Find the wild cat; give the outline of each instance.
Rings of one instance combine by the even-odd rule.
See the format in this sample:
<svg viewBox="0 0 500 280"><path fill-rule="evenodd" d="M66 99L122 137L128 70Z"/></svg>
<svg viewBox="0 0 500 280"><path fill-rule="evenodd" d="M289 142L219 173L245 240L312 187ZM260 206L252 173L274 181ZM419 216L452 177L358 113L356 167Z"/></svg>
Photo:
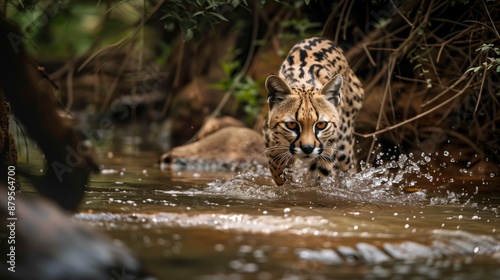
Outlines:
<svg viewBox="0 0 500 280"><path fill-rule="evenodd" d="M362 105L364 93L361 83L349 66L340 48L333 42L325 38L315 37L302 40L292 47L280 68L279 76L271 75L266 79L267 99L270 109L264 128L264 134L270 171L276 184L281 186L285 181L282 175L285 168L289 166L297 159L310 163L310 170L329 177L333 170L340 170L347 171L355 166L354 148L354 123L356 116Z"/></svg>

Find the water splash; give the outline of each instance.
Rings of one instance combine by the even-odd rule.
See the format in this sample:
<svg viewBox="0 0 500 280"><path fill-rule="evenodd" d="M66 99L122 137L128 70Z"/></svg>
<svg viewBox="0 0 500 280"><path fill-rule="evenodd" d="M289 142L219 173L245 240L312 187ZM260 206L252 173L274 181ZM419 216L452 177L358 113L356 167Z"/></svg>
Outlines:
<svg viewBox="0 0 500 280"><path fill-rule="evenodd" d="M408 179L409 174L424 176L420 166L425 162L411 160L411 156L403 155L398 159L385 162L379 161L379 166L372 166L368 164L362 164L361 170L356 174L343 173L327 178L312 178L306 167L302 165L295 166L285 171L286 183L282 186L275 186L266 167L260 166L251 170L239 172L236 176L226 181L216 181L208 184L206 192L246 199L279 200L300 201L304 199L315 202L333 201L338 200L373 203L378 204L397 204L401 205L427 203L428 199L424 190L415 189L412 193L405 191L409 187L415 187L416 182Z"/></svg>

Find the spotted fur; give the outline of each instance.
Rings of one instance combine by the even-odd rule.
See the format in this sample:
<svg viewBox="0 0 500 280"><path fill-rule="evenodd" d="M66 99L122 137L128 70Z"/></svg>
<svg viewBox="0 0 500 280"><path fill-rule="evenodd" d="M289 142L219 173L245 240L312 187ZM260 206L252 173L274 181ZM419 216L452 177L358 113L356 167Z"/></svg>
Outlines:
<svg viewBox="0 0 500 280"><path fill-rule="evenodd" d="M314 172L318 171L322 176L329 176L333 171L339 169L345 171L356 168L353 149L354 145L354 124L355 118L362 105L364 92L360 82L349 66L340 48L331 41L324 38L310 38L298 42L290 51L281 66L279 76L272 75L267 78L265 85L268 92L267 99L270 109L264 128L265 141L267 148L266 152L271 173L276 184L281 186L284 182L283 171L297 159L310 163L310 170Z"/></svg>

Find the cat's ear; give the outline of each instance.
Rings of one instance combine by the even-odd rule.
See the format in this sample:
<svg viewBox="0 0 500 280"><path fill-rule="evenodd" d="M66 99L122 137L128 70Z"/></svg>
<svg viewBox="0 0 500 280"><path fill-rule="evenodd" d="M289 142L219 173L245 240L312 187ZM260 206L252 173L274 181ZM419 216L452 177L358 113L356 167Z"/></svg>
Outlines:
<svg viewBox="0 0 500 280"><path fill-rule="evenodd" d="M269 105L271 109L277 104L283 101L287 96L291 94L291 90L284 80L283 82L283 80L279 77L274 75L271 75L266 79L265 84L266 89L268 93L267 94L267 100Z"/></svg>
<svg viewBox="0 0 500 280"><path fill-rule="evenodd" d="M343 85L343 79L341 75L337 73L337 75L328 81L322 88L320 92L325 98L335 106L339 105L341 101L341 89Z"/></svg>

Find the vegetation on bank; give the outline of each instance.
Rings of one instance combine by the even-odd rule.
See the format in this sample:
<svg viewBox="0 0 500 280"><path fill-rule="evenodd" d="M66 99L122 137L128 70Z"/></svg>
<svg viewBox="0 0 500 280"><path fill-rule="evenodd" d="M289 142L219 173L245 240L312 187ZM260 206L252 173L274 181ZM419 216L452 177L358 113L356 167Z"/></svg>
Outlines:
<svg viewBox="0 0 500 280"><path fill-rule="evenodd" d="M12 0L3 2L0 13L18 23L24 31L24 36L11 38L13 44L25 44L55 86L55 92L66 109L108 111L120 100L127 99L148 103L146 117L158 122L166 118L182 125L172 127L172 132L183 137L173 144L181 143L193 136L206 115L233 115L258 129L265 112L265 95L263 83L266 76L276 72L289 47L301 38L325 35L333 39L343 49L352 67L365 85L366 99L357 126L363 158L373 163L372 151L381 151L391 155L399 152L445 156L442 150L451 152L456 160L471 165L483 162L500 162L500 32L500 1L477 0L447 1L423 0L360 1L296 0L291 1L207 0L129 0L122 1ZM193 131L181 132L186 126L194 127Z"/></svg>

